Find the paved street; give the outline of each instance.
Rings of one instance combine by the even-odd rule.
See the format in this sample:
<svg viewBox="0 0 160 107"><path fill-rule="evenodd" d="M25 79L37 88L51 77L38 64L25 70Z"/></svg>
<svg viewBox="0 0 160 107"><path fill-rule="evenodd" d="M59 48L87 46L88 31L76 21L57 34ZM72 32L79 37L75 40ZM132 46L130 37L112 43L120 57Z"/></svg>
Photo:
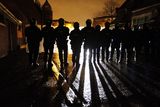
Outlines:
<svg viewBox="0 0 160 107"><path fill-rule="evenodd" d="M159 101L160 97L160 80L159 78L160 74L159 69L149 64L135 64L128 65L124 63L109 62L101 61L97 62L92 59L90 61L88 58L88 52L86 59L83 58L83 54L81 54L80 65L76 67L75 65L73 68L71 61L71 55L69 55L69 65L64 71L67 76L61 77L59 73L59 67L58 54L55 53L53 57L53 65L52 69L45 70L43 66L44 66L42 58L43 55L40 55L39 60L40 66L34 69L28 66L27 55L24 50L17 52L12 54L7 57L0 60L0 69L1 73L0 78L0 103L4 107L8 107L12 106L19 107L78 107L159 107L160 105Z"/></svg>
<svg viewBox="0 0 160 107"><path fill-rule="evenodd" d="M101 62L90 60L87 58L83 62L83 56L81 56L81 64L78 70L73 71L72 79L72 83L80 95L84 96L83 97L87 102L88 103L82 102L81 106L86 107L101 107L114 107L159 107L160 90L159 77L160 73L159 72L160 70L148 64L141 64L143 65L136 64L128 65L123 63L117 63L113 61L108 63L108 62L99 61Z"/></svg>

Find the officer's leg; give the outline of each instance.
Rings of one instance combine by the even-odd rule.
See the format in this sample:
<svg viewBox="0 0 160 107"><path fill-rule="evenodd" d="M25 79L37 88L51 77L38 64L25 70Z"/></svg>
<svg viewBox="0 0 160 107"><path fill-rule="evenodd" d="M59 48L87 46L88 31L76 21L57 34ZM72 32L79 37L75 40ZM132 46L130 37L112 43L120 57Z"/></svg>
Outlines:
<svg viewBox="0 0 160 107"><path fill-rule="evenodd" d="M125 59L124 60L125 56L125 45L126 44L122 43L121 54L121 61L122 63Z"/></svg>
<svg viewBox="0 0 160 107"><path fill-rule="evenodd" d="M48 51L48 47L44 45L44 59L43 57L44 60L45 65L47 62Z"/></svg>
<svg viewBox="0 0 160 107"><path fill-rule="evenodd" d="M120 50L119 51L120 46L118 46L116 47L117 55L117 62L116 60L117 64L119 62Z"/></svg>
<svg viewBox="0 0 160 107"><path fill-rule="evenodd" d="M140 48L139 46L136 42L135 44L135 49L136 55L135 53L136 57L135 55L136 59L136 62L139 62Z"/></svg>
<svg viewBox="0 0 160 107"><path fill-rule="evenodd" d="M130 44L127 50L128 51L127 58L128 58L127 62L130 63L131 63L132 59L133 49L131 45Z"/></svg>
<svg viewBox="0 0 160 107"><path fill-rule="evenodd" d="M66 67L68 64L68 59L67 61L68 55L68 48L67 43L64 48L64 63Z"/></svg>
<svg viewBox="0 0 160 107"><path fill-rule="evenodd" d="M80 50L82 49L78 48L77 51L77 56L76 63L79 64L80 54Z"/></svg>
<svg viewBox="0 0 160 107"><path fill-rule="evenodd" d="M105 46L102 46L102 50L101 53L102 51L101 57L102 55L102 60L104 60L105 56Z"/></svg>
<svg viewBox="0 0 160 107"><path fill-rule="evenodd" d="M37 62L38 57L39 53L39 43L35 45L34 52L34 56L33 60L34 66L39 66L39 64Z"/></svg>
<svg viewBox="0 0 160 107"><path fill-rule="evenodd" d="M72 53L73 51L72 56L72 62L74 66L75 63L75 52L76 52L74 48L72 48Z"/></svg>
<svg viewBox="0 0 160 107"><path fill-rule="evenodd" d="M49 55L48 64L51 65L52 65L52 60L54 47L53 44L51 47L50 45L49 51Z"/></svg>
<svg viewBox="0 0 160 107"><path fill-rule="evenodd" d="M59 57L60 63L61 68L63 68L63 62L62 51L62 47L60 45L58 48L59 53Z"/></svg>
<svg viewBox="0 0 160 107"><path fill-rule="evenodd" d="M33 49L34 49L32 44L29 44L28 42L28 48L29 52L28 57L29 55L29 64L32 65L33 61Z"/></svg>
<svg viewBox="0 0 160 107"><path fill-rule="evenodd" d="M108 63L109 55L109 43L106 47L106 60Z"/></svg>
<svg viewBox="0 0 160 107"><path fill-rule="evenodd" d="M116 47L112 45L111 48L111 56L110 60L112 61L113 60L113 56L115 48Z"/></svg>

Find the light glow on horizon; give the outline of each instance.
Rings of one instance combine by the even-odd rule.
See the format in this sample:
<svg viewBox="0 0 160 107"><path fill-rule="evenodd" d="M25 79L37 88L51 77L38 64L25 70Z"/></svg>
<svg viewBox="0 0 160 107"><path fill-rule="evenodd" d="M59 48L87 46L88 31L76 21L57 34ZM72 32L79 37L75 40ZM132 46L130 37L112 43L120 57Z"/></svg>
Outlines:
<svg viewBox="0 0 160 107"><path fill-rule="evenodd" d="M106 0L68 0L70 1L66 0L49 0L47 1L51 4L53 12L53 18L56 19L62 18L61 17L70 22L75 22L75 21L79 22L81 26L85 25L86 18L87 19L93 19L95 17L101 16L105 15L103 13L104 7L105 9L105 4ZM125 0L116 0L116 3L117 1L120 6ZM39 0L42 6L43 3L44 5L45 0Z"/></svg>

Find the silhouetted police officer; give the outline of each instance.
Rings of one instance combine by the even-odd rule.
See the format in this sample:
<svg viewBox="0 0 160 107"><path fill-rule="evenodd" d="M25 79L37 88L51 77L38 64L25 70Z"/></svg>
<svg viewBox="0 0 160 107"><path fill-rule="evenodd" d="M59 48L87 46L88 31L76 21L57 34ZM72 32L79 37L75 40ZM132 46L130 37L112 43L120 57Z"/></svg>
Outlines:
<svg viewBox="0 0 160 107"><path fill-rule="evenodd" d="M86 27L85 27L81 30L82 32L82 34L84 38L84 60L86 57L86 52L88 48L89 50L89 59L91 59L92 53L92 51L91 51L93 47L92 46L92 38L94 34L94 28L92 26L92 21L89 19L87 19L86 22Z"/></svg>
<svg viewBox="0 0 160 107"><path fill-rule="evenodd" d="M134 32L135 40L135 44L136 58L136 62L140 62L142 58L141 59L142 53L143 48L142 50L143 47L143 34L141 28L140 30L138 25L137 25L135 26L134 27Z"/></svg>
<svg viewBox="0 0 160 107"><path fill-rule="evenodd" d="M113 31L112 36L111 50L111 62L113 59L113 55L116 48L116 51L117 54L116 59L117 57L116 61L117 62L119 62L120 50L120 45L121 39L120 38L121 34L121 30L119 29L119 25L117 24L116 23L115 28Z"/></svg>
<svg viewBox="0 0 160 107"><path fill-rule="evenodd" d="M101 37L100 39L101 33L101 26L100 25L96 25L95 27L95 31L93 39L92 43L93 41L94 55L94 62L96 58L97 55L97 61L99 61L100 53L100 47L101 43L100 45L101 41Z"/></svg>
<svg viewBox="0 0 160 107"><path fill-rule="evenodd" d="M143 31L142 29L143 33L143 41L144 51L145 61L149 61L150 59L150 47L151 43L150 45L151 40L150 36L151 38L151 33L149 27L150 26L146 23L144 23L143 26Z"/></svg>
<svg viewBox="0 0 160 107"><path fill-rule="evenodd" d="M71 31L70 35L69 39L70 37L71 42L70 42L73 54L72 53L72 58L73 66L75 63L79 64L79 60L81 47L83 40L82 34L79 28L79 24L80 23L76 22L74 24L74 30Z"/></svg>
<svg viewBox="0 0 160 107"><path fill-rule="evenodd" d="M108 22L105 23L105 28L101 31L102 33L102 58L104 61L105 57L104 59L105 50L106 52L106 60L108 63L109 57L109 49L112 37L112 31L108 28L110 27L110 23Z"/></svg>
<svg viewBox="0 0 160 107"><path fill-rule="evenodd" d="M128 30L126 28L128 27L124 26L124 29L122 31L121 38L120 36L122 44L121 45L121 57L120 62L122 63L126 61L127 50L127 46L128 38L127 36L130 36L127 34Z"/></svg>
<svg viewBox="0 0 160 107"><path fill-rule="evenodd" d="M51 66L52 65L51 61L52 61L53 52L54 48L54 44L56 39L56 35L53 27L51 27L52 21L53 20L47 20L46 23L45 27L42 28L42 35L44 39L44 44L43 42L44 50L45 54L44 52L44 59L45 65L45 67L47 62L48 62L48 66Z"/></svg>
<svg viewBox="0 0 160 107"><path fill-rule="evenodd" d="M58 21L59 23L58 27L55 29L57 37L57 44L59 52L59 57L61 65L61 69L63 69L64 65L67 66L68 64L67 58L68 54L68 49L67 42L68 42L67 38L69 35L69 28L65 27L64 24L65 22L63 18L60 18Z"/></svg>
<svg viewBox="0 0 160 107"><path fill-rule="evenodd" d="M125 28L125 29L121 35L122 44L121 53L121 61L125 60L127 54L127 60L128 64L132 62L133 56L133 52L134 42L133 33L131 29L130 23L126 23Z"/></svg>
<svg viewBox="0 0 160 107"><path fill-rule="evenodd" d="M30 26L25 28L25 35L27 40L29 52L29 61L30 65L33 65L35 67L39 66L39 63L38 65L37 60L39 52L39 47L41 39L41 35L40 30L36 25L36 21L35 19L31 19L30 22Z"/></svg>

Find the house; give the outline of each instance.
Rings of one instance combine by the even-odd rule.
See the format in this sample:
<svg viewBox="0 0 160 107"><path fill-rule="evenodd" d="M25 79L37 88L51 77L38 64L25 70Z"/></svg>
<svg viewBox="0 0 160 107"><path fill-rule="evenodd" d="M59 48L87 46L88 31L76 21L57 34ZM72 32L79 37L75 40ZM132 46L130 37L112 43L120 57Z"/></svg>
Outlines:
<svg viewBox="0 0 160 107"><path fill-rule="evenodd" d="M138 0L135 2L140 5L135 6L135 7L132 11L132 20L131 18L132 22L132 25L141 25L145 23L152 24L150 23L156 22L160 20L158 17L160 16L160 1L158 0L149 0L145 1L147 0L142 0L140 4L138 1Z"/></svg>
<svg viewBox="0 0 160 107"><path fill-rule="evenodd" d="M141 25L145 23L149 23L150 24L154 22L155 23L159 22L160 10L160 1L158 0L126 0L119 9L118 7L117 10L117 18L116 16L117 23L123 23L121 24L130 23L133 25L131 26L137 25Z"/></svg>
<svg viewBox="0 0 160 107"><path fill-rule="evenodd" d="M24 33L25 25L29 23L28 21L29 19L34 17L35 18L40 22L41 18L40 19L41 15L40 7L37 3L37 0L17 0L1 0L0 5L0 41L0 58L4 57L5 56L10 52L15 51L24 44L25 40Z"/></svg>

